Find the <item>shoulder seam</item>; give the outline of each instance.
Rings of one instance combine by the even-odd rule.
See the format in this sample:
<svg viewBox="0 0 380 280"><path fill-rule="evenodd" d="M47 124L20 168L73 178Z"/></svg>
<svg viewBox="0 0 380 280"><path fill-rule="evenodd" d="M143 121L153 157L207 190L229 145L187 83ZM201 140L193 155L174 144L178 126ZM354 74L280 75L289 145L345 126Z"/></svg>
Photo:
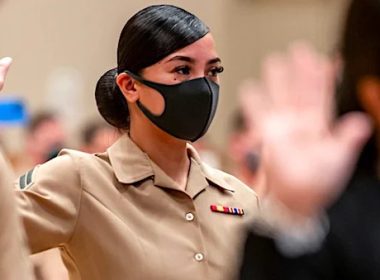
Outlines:
<svg viewBox="0 0 380 280"><path fill-rule="evenodd" d="M72 159L73 159L77 173L79 178L78 179L80 183L80 195L78 199L77 206L77 210L76 217L71 234L68 238L67 240L67 244L69 244L72 240L74 238L75 234L77 231L77 227L79 223L79 218L81 209L83 193L83 184L82 179L81 170L79 162L76 161L81 160L81 157L77 157L79 158L77 159L69 154Z"/></svg>

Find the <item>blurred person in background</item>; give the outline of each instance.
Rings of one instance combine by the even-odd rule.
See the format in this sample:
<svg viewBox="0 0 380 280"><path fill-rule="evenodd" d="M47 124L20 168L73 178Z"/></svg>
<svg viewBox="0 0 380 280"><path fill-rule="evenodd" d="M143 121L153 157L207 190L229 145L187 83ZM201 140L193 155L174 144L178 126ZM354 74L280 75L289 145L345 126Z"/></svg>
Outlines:
<svg viewBox="0 0 380 280"><path fill-rule="evenodd" d="M26 154L30 159L30 165L33 166L43 163L57 156L60 150L65 147L66 139L66 134L64 126L57 116L52 113L48 112L37 112L31 119L29 123L27 128L26 143Z"/></svg>
<svg viewBox="0 0 380 280"><path fill-rule="evenodd" d="M232 163L230 167L231 169L231 173L242 180L246 184L253 187L256 187L256 180L259 163L259 139L257 139L256 144L252 135L253 134L252 129L248 127L249 125L243 112L239 109L233 116L228 143L228 154L231 159ZM257 189L254 190L259 193Z"/></svg>
<svg viewBox="0 0 380 280"><path fill-rule="evenodd" d="M83 129L81 135L81 146L80 150L89 153L98 153L105 152L107 148L111 146L120 136L120 134L117 129L114 128L108 124L102 121L93 121L86 124Z"/></svg>
<svg viewBox="0 0 380 280"><path fill-rule="evenodd" d="M344 193L328 211L328 215L330 222L330 231L322 247L314 253L293 257L282 254L271 239L259 237L255 234L250 235L247 241L245 259L241 279L261 279L270 280L274 279L315 280L377 280L380 276L380 182L379 178L380 174L380 51L380 0L353 0L349 9L345 25L341 46L341 54L343 61L343 70L337 90L337 111L338 117L353 111L361 111L366 113L371 117L375 130L362 152L352 177ZM321 174L321 178L326 175Z"/></svg>
<svg viewBox="0 0 380 280"><path fill-rule="evenodd" d="M1 224L0 231L0 279L15 280L23 279L24 280L30 280L34 279L28 256L28 252L26 248L26 242L22 226L16 211L16 204L11 186L12 178L12 172L0 150L0 193L0 220ZM11 58L0 59L0 92L3 87L5 77L11 62Z"/></svg>
<svg viewBox="0 0 380 280"><path fill-rule="evenodd" d="M13 156L12 165L16 174L20 175L26 172L36 165L41 164L57 156L59 152L65 145L67 140L66 137L66 132L62 123L58 116L53 113L46 111L41 111L32 115L26 126L24 135L24 151L20 154Z"/></svg>

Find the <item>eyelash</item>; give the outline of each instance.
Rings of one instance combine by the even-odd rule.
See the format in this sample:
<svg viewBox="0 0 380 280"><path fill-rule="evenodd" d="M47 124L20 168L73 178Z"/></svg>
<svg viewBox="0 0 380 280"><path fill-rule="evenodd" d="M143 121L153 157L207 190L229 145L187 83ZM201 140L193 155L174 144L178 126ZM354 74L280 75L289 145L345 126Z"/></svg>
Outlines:
<svg viewBox="0 0 380 280"><path fill-rule="evenodd" d="M182 75L189 75L191 70L189 66L180 66L174 69L175 74L176 73ZM209 70L209 73L212 73L207 75L212 76L214 77L223 72L224 71L224 67L220 66L216 66L218 67L214 67Z"/></svg>
<svg viewBox="0 0 380 280"><path fill-rule="evenodd" d="M190 73L190 67L188 66L179 66L180 67L176 67L174 70L174 72L178 73L176 74L185 75L189 75ZM185 71L187 72L184 72Z"/></svg>
<svg viewBox="0 0 380 280"><path fill-rule="evenodd" d="M212 70L211 68L209 72L213 73L210 75L212 76L217 76L217 75L222 73L224 71L224 67L222 66L216 66L218 67L213 67Z"/></svg>

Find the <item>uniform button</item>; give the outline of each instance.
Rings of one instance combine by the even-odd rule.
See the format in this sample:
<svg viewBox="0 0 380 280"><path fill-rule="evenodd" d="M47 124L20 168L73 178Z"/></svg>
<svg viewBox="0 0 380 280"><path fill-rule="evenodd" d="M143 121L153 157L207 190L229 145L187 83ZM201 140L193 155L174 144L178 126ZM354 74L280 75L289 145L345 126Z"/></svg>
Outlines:
<svg viewBox="0 0 380 280"><path fill-rule="evenodd" d="M194 219L194 214L190 212L188 213L186 213L185 217L187 221L193 221Z"/></svg>
<svg viewBox="0 0 380 280"><path fill-rule="evenodd" d="M194 257L196 261L200 262L203 261L204 257L205 256L201 253L196 253Z"/></svg>

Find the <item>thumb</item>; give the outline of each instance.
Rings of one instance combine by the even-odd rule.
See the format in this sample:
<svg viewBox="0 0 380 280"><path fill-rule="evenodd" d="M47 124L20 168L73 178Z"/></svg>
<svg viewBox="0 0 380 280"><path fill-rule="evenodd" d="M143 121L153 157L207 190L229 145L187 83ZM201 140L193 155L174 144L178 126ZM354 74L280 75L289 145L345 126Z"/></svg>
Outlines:
<svg viewBox="0 0 380 280"><path fill-rule="evenodd" d="M336 135L337 139L341 146L341 148L354 157L358 155L359 152L370 136L372 131L372 123L370 118L366 114L358 112L353 112L345 115L339 120L335 128L334 134Z"/></svg>
<svg viewBox="0 0 380 280"><path fill-rule="evenodd" d="M3 88L6 75L10 66L12 62L12 58L8 57L6 57L1 59L0 60L0 91Z"/></svg>

